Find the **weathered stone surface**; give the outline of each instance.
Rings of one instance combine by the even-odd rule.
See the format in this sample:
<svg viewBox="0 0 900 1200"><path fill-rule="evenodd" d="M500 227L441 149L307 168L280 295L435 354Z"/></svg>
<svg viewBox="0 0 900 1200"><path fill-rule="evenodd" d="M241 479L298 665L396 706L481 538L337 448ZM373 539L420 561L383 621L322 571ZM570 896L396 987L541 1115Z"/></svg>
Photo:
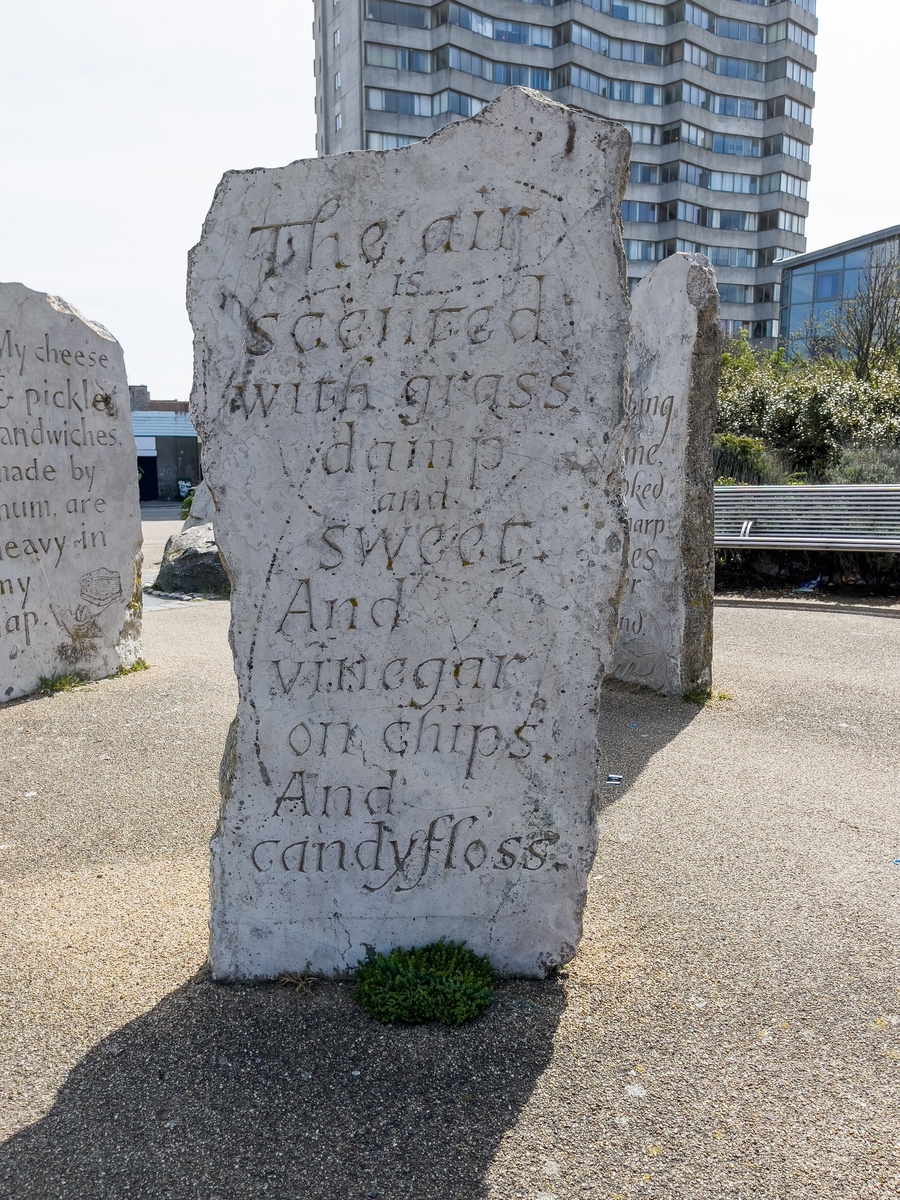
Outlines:
<svg viewBox="0 0 900 1200"><path fill-rule="evenodd" d="M189 516L184 522L183 529L186 530L197 526L211 523L214 517L215 509L209 487L205 481L201 481L194 489Z"/></svg>
<svg viewBox="0 0 900 1200"><path fill-rule="evenodd" d="M504 972L538 976L572 956L579 938L586 877L595 849L597 691L609 664L625 561L621 465L628 322L618 212L629 156L625 130L514 88L469 121L449 125L422 143L395 152L354 154L225 176L190 265L189 305L197 340L193 416L204 447L204 474L214 496L216 537L232 578L232 633L240 704L223 763L223 811L213 846L211 966L217 978L274 976L283 971L346 972L371 948L462 938Z"/></svg>
<svg viewBox="0 0 900 1200"><path fill-rule="evenodd" d="M661 262L633 292L629 428L626 441L626 486L630 540L628 579L621 606L613 674L624 681L639 683L667 695L679 695L696 688L708 688L711 681L714 568L713 461L712 453L719 357L717 341L717 293L714 272L704 256L677 254Z"/></svg>
<svg viewBox="0 0 900 1200"><path fill-rule="evenodd" d="M139 582L141 535L135 446L131 428L128 390L121 348L107 329L85 318L62 299L33 291L16 282L0 286L0 702L35 691L40 677L75 673L98 679L134 662L140 655L141 597Z"/></svg>
<svg viewBox="0 0 900 1200"><path fill-rule="evenodd" d="M157 590L165 592L188 592L223 593L229 588L228 574L222 564L211 522L186 528L168 539L155 585Z"/></svg>

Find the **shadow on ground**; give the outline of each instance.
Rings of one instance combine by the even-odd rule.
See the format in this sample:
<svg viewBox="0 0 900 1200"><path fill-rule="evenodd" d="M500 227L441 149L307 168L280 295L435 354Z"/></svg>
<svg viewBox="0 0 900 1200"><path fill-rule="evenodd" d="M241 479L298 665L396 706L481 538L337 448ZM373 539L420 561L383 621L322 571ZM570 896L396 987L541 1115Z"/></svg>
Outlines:
<svg viewBox="0 0 900 1200"><path fill-rule="evenodd" d="M703 711L703 705L676 698L662 697L642 687L608 678L604 680L600 699L598 728L599 806L600 813L625 795L653 756L681 734ZM622 776L622 783L611 787L605 782L608 776Z"/></svg>
<svg viewBox="0 0 900 1200"><path fill-rule="evenodd" d="M216 986L203 973L103 1042L73 1069L47 1116L0 1147L0 1194L12 1200L65 1196L98 1200L124 1196L211 1200L266 1196L306 1200L378 1197L382 1200L475 1200L486 1195L485 1175L504 1132L512 1126L549 1060L565 994L558 981L501 983L494 1006L478 1020L457 1029L385 1027L369 1020L349 997L349 984L319 984L310 996L280 986Z"/></svg>
<svg viewBox="0 0 900 1200"><path fill-rule="evenodd" d="M318 983L310 994L275 985L216 985L203 972L98 1045L70 1073L48 1115L0 1146L0 1194L7 1200L121 1200L126 1196L165 1200L244 1200L261 1197L301 1200L482 1200L489 1195L487 1176L501 1140L516 1125L553 1053L554 1037L567 999L563 981L501 981L492 1007L476 1021L454 1030L439 1026L386 1027L369 1020L351 997L348 983ZM603 695L601 717L601 807L623 796L652 756L676 736L702 711L697 706L610 684ZM607 771L623 775L621 788L604 788Z"/></svg>

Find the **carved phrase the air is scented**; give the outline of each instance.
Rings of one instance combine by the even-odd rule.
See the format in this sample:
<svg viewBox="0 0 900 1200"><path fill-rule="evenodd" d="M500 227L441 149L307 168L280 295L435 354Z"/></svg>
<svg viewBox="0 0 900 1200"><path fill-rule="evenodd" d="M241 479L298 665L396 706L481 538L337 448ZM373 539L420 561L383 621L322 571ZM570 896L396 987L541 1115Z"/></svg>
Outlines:
<svg viewBox="0 0 900 1200"><path fill-rule="evenodd" d="M199 341L194 406L217 510L216 534L233 579L233 639L241 702L225 760L225 803L214 847L212 968L221 977L268 975L290 968L345 972L366 950L441 936L464 938L503 970L540 974L574 953L594 835L597 687L609 661L624 551L619 479L627 321L616 219L628 144L622 131L521 92L508 92L477 118L398 154L353 156L225 177L191 264L191 312Z"/></svg>

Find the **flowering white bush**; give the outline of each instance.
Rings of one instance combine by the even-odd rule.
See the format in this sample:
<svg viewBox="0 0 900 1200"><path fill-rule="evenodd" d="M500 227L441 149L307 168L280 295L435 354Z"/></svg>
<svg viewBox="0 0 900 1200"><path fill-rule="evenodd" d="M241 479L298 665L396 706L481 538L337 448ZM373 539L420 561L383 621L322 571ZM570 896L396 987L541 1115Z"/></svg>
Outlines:
<svg viewBox="0 0 900 1200"><path fill-rule="evenodd" d="M875 473L883 476L887 462L893 472L900 460L895 452L900 450L900 375L897 364L873 368L865 381L857 378L850 363L830 358L812 360L788 359L784 351L754 351L745 338L731 342L723 355L719 392L717 429L723 433L758 438L796 472L804 472L809 479L823 479L837 472L847 452L864 448L881 451Z"/></svg>

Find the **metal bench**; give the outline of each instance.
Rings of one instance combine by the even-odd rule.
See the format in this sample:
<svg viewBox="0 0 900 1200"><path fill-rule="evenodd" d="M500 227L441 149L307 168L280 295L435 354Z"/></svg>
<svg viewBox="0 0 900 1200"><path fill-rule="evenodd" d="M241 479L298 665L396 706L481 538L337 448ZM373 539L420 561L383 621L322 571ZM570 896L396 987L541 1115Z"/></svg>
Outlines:
<svg viewBox="0 0 900 1200"><path fill-rule="evenodd" d="M900 553L900 485L832 485L756 486L715 486L715 547L749 549L758 548L854 551Z"/></svg>

